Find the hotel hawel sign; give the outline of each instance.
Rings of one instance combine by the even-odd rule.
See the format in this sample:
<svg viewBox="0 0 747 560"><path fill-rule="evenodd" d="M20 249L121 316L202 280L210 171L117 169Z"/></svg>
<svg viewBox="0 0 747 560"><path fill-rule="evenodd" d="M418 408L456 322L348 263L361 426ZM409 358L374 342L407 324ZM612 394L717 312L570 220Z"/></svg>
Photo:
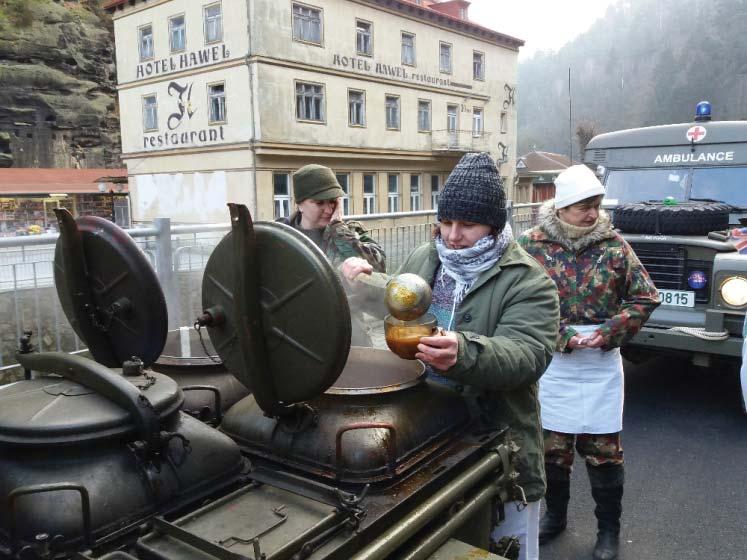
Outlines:
<svg viewBox="0 0 747 560"><path fill-rule="evenodd" d="M448 87L470 87L453 82L448 78L416 72L402 66L387 64L359 57L351 57L338 54L333 54L332 66L376 75L389 78L422 83L435 86Z"/></svg>
<svg viewBox="0 0 747 560"><path fill-rule="evenodd" d="M221 62L230 57L230 51L222 44L198 50L138 64L136 68L136 79L143 79L172 73Z"/></svg>

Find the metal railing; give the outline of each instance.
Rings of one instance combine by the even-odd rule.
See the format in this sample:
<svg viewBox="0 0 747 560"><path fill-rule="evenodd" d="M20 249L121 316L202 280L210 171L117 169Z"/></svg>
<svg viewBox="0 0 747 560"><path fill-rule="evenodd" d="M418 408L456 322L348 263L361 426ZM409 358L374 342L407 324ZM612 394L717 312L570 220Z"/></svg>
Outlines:
<svg viewBox="0 0 747 560"><path fill-rule="evenodd" d="M33 342L39 351L81 351L85 346L72 329L59 303L54 285L54 253L58 234L0 238L0 384L11 370L17 369L15 355L19 339L25 329L33 330ZM184 226L174 225L166 218L159 218L150 226L126 230L146 255L156 271L167 303L170 328L191 324L202 309L201 296L202 273L212 251L230 227L229 223ZM395 271L413 249L431 239L436 218L435 210L390 214L370 214L345 217L362 222L369 231L369 235L381 244L387 256L387 269ZM510 222L516 235L535 223L538 204L521 204L510 207Z"/></svg>
<svg viewBox="0 0 747 560"><path fill-rule="evenodd" d="M490 140L491 132L480 131L478 132L471 130L454 130L442 129L440 130L433 130L431 134L431 150L442 151L469 152L476 152L491 151Z"/></svg>

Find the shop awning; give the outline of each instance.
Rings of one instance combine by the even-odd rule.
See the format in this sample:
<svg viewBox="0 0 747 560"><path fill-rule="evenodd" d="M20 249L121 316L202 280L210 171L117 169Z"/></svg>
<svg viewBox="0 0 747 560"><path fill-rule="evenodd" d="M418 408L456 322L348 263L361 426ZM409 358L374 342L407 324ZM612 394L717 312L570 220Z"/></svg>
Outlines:
<svg viewBox="0 0 747 560"><path fill-rule="evenodd" d="M40 196L54 194L99 194L103 192L128 193L127 174L127 169L59 169L37 168L0 168L0 197L19 196Z"/></svg>

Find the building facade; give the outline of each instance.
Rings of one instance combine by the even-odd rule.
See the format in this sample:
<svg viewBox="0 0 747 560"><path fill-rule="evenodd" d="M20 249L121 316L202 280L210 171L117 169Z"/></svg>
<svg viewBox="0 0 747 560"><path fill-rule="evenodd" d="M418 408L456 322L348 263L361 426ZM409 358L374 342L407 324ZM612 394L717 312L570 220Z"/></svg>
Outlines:
<svg viewBox="0 0 747 560"><path fill-rule="evenodd" d="M499 162L507 185L513 184L516 137L515 89L519 40L473 24L467 18L468 1L459 0L437 3L426 0L148 0L111 0L107 5L114 18L124 161L129 169L133 219L146 221L164 215L185 223L226 221L226 201L246 203L258 219L273 219L293 212L291 172L310 162L332 167L346 192L346 215L433 209L447 175L464 152L489 151Z"/></svg>

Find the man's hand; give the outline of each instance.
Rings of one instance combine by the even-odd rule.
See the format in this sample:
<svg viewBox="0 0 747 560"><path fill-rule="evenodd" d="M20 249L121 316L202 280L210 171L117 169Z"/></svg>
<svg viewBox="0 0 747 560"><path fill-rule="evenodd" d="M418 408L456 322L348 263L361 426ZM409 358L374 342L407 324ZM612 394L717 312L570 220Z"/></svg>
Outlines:
<svg viewBox="0 0 747 560"><path fill-rule="evenodd" d="M418 352L415 357L437 370L444 371L448 370L456 364L458 351L458 337L455 332L445 331L442 335L425 337L421 338L418 347Z"/></svg>
<svg viewBox="0 0 747 560"><path fill-rule="evenodd" d="M364 259L357 257L350 257L344 261L341 268L342 273L345 279L349 282L353 282L358 275L362 273L370 275L373 271L373 267Z"/></svg>
<svg viewBox="0 0 747 560"><path fill-rule="evenodd" d="M337 221L342 221L343 211L343 199L344 198L340 197L335 200L335 205L333 213L330 219L330 223Z"/></svg>

